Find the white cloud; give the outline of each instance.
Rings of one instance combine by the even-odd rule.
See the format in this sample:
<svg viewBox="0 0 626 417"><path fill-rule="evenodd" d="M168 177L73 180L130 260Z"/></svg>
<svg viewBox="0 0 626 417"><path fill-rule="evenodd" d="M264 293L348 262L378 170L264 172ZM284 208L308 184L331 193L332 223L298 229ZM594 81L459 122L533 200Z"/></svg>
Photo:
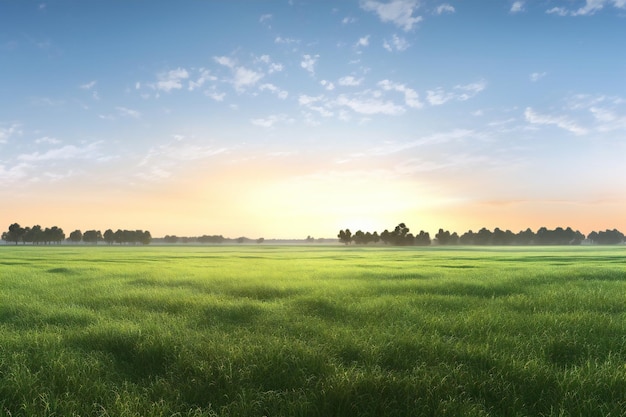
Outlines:
<svg viewBox="0 0 626 417"><path fill-rule="evenodd" d="M542 115L537 113L531 108L527 107L524 114L527 121L532 124L545 125L554 125L560 128L568 131L576 135L583 135L588 133L587 129L579 126L576 123L565 116Z"/></svg>
<svg viewBox="0 0 626 417"><path fill-rule="evenodd" d="M272 19L272 14L264 14L260 16L259 21L261 23L263 23Z"/></svg>
<svg viewBox="0 0 626 417"><path fill-rule="evenodd" d="M2 127L0 124L0 143L6 143L12 136L21 134L20 125L15 123L13 124L12 124L8 127Z"/></svg>
<svg viewBox="0 0 626 417"><path fill-rule="evenodd" d="M134 118L136 119L140 117L142 115L138 111L124 107L118 106L120 107L116 107L116 109L119 113L121 116Z"/></svg>
<svg viewBox="0 0 626 417"><path fill-rule="evenodd" d="M360 37L355 46L358 47L365 47L369 46L369 41L370 35L366 35L368 36Z"/></svg>
<svg viewBox="0 0 626 417"><path fill-rule="evenodd" d="M535 73L531 73L529 77L532 82L536 82L545 77L548 74L545 72L533 72Z"/></svg>
<svg viewBox="0 0 626 417"><path fill-rule="evenodd" d="M284 90L282 90L276 86L270 83L266 83L259 86L259 90L262 91L269 91L277 95L278 97L279 98L285 100L288 96L288 92Z"/></svg>
<svg viewBox="0 0 626 417"><path fill-rule="evenodd" d="M304 94L299 96L298 101L300 105L308 106L309 105L320 101L324 99L324 97L322 96L316 96L316 97L305 95Z"/></svg>
<svg viewBox="0 0 626 417"><path fill-rule="evenodd" d="M195 89L199 88L208 81L216 81L217 77L211 75L209 71L204 69L200 69L200 74L196 80L197 81L190 80L188 86L188 90L191 91L195 90Z"/></svg>
<svg viewBox="0 0 626 417"><path fill-rule="evenodd" d="M374 97L368 98L350 98L342 93L335 101L336 105L349 108L357 113L369 115L377 114L394 115L400 115L406 112L404 108L390 101L384 101Z"/></svg>
<svg viewBox="0 0 626 417"><path fill-rule="evenodd" d="M272 62L272 61L269 55L262 55L255 60L258 62L260 62L268 66L268 72L271 74L275 72L281 72L284 68L282 64Z"/></svg>
<svg viewBox="0 0 626 417"><path fill-rule="evenodd" d="M441 5L440 5L435 9L435 13L438 15L440 15L446 13L453 13L455 12L455 8L449 4L445 3Z"/></svg>
<svg viewBox="0 0 626 417"><path fill-rule="evenodd" d="M182 68L177 68L177 69L168 71L160 74L157 76L158 80L156 84L152 87L162 91L169 92L173 90L182 88L182 81L189 78L189 74L186 69Z"/></svg>
<svg viewBox="0 0 626 417"><path fill-rule="evenodd" d="M549 14L556 14L560 16L585 16L592 15L601 10L607 5L612 6L618 9L626 9L626 0L586 0L585 5L575 10L569 10L563 7L555 7L546 11Z"/></svg>
<svg viewBox="0 0 626 417"><path fill-rule="evenodd" d="M43 153L36 152L29 154L22 154L17 156L18 161L32 162L36 162L54 160L81 159L95 159L98 155L99 142L95 142L82 147L78 147L74 145L67 145L60 148L52 149Z"/></svg>
<svg viewBox="0 0 626 417"><path fill-rule="evenodd" d="M454 87L457 90L463 91L457 94L456 98L460 101L465 101L473 97L484 90L487 84L485 80L481 80L481 81L464 85L458 85Z"/></svg>
<svg viewBox="0 0 626 417"><path fill-rule="evenodd" d="M227 67L232 69L235 65L235 63L231 58L223 56L218 56L220 57L214 57L214 60L219 64Z"/></svg>
<svg viewBox="0 0 626 417"><path fill-rule="evenodd" d="M238 67L234 69L234 74L233 83L237 91L243 91L247 87L252 86L264 77L264 74L248 69L244 67Z"/></svg>
<svg viewBox="0 0 626 417"><path fill-rule="evenodd" d="M454 91L446 91L440 87L433 90L427 90L427 100L430 105L435 106L442 105L452 100L461 101L465 101L470 99L482 91L486 88L486 82L482 79L481 81L464 85L458 85L454 87Z"/></svg>
<svg viewBox="0 0 626 417"><path fill-rule="evenodd" d="M270 115L269 117L265 118L251 119L251 123L257 126L268 128L272 128L275 124L280 123L289 123L294 121L285 114L279 114L277 115Z"/></svg>
<svg viewBox="0 0 626 417"><path fill-rule="evenodd" d="M524 11L524 1L515 1L512 5L510 9L510 13L518 13Z"/></svg>
<svg viewBox="0 0 626 417"><path fill-rule="evenodd" d="M561 16L566 16L568 15L568 11L565 8L561 7L555 7L550 9L549 9L545 12L548 14L555 14Z"/></svg>
<svg viewBox="0 0 626 417"><path fill-rule="evenodd" d="M222 57L214 57L214 60L221 65L225 66L230 69L231 69L233 77L230 81L238 92L242 92L248 87L253 86L265 76L265 74L242 66L237 66L235 61L228 57L220 56ZM264 56L259 59L260 61L269 60L269 57Z"/></svg>
<svg viewBox="0 0 626 417"><path fill-rule="evenodd" d="M388 2L383 2L372 0L361 0L361 6L364 10L376 13L382 22L388 23L388 22L392 23L401 28L405 31L409 31L413 29L414 25L422 21L422 16L412 16L419 6L419 2L416 0L392 0Z"/></svg>
<svg viewBox="0 0 626 417"><path fill-rule="evenodd" d="M342 24L351 24L356 22L357 20L356 18L352 17L346 17L342 19Z"/></svg>
<svg viewBox="0 0 626 417"><path fill-rule="evenodd" d="M335 89L335 85L331 82L326 80L321 80L320 83L326 90L331 91Z"/></svg>
<svg viewBox="0 0 626 417"><path fill-rule="evenodd" d="M390 52L392 52L395 50L400 52L404 51L410 47L410 45L406 39L398 36L394 34L392 37L391 41L385 40L383 43L383 47Z"/></svg>
<svg viewBox="0 0 626 417"><path fill-rule="evenodd" d="M81 85L80 86L81 89L89 90L93 88L96 84L98 82L94 80L94 81L89 82Z"/></svg>
<svg viewBox="0 0 626 417"><path fill-rule="evenodd" d="M213 90L209 90L204 92L205 95L216 101L221 102L223 101L226 95L227 94L222 92L220 93L219 93Z"/></svg>
<svg viewBox="0 0 626 417"><path fill-rule="evenodd" d="M294 38L286 38L279 36L277 36L274 41L277 44L290 44L299 43L299 40L298 40Z"/></svg>
<svg viewBox="0 0 626 417"><path fill-rule="evenodd" d="M412 108L422 108L423 104L419 101L419 97L418 93L414 90L408 87L403 84L394 83L388 80L384 80L378 83L379 87L386 91L396 91L404 94L405 102L406 105Z"/></svg>
<svg viewBox="0 0 626 417"><path fill-rule="evenodd" d="M311 56L313 55L305 54L302 59L301 63L301 67L313 75L315 74L315 66L319 57L319 55Z"/></svg>
<svg viewBox="0 0 626 417"><path fill-rule="evenodd" d="M44 137L42 137L35 140L35 143L39 144L44 143L56 145L61 143L61 141L55 138L51 138L46 136Z"/></svg>
<svg viewBox="0 0 626 417"><path fill-rule="evenodd" d="M362 83L363 79L363 78L356 79L355 77L351 76L347 76L343 77L338 80L338 84L341 86L358 86Z"/></svg>

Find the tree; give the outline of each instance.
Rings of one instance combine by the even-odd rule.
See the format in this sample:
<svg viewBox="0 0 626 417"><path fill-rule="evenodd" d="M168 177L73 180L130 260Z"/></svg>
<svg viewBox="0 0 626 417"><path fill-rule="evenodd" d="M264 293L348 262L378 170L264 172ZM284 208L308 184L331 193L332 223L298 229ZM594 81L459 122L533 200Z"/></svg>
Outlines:
<svg viewBox="0 0 626 417"><path fill-rule="evenodd" d="M100 231L94 230L89 230L85 232L84 233L82 237L83 242L97 244L98 242L99 241L103 239L102 233Z"/></svg>
<svg viewBox="0 0 626 417"><path fill-rule="evenodd" d="M429 233L422 230L415 238L415 244L419 246L427 246L431 244L431 239Z"/></svg>
<svg viewBox="0 0 626 417"><path fill-rule="evenodd" d="M69 238L69 239L71 242L76 243L80 242L82 239L82 232L78 229L70 233Z"/></svg>
<svg viewBox="0 0 626 417"><path fill-rule="evenodd" d="M340 230L338 237L341 243L343 243L347 245L352 241L352 234L350 230L348 229L344 230Z"/></svg>
<svg viewBox="0 0 626 417"><path fill-rule="evenodd" d="M14 223L9 226L8 231L3 234L3 240L9 242L13 242L17 245L20 240L22 240L25 233L25 229L21 227L18 223Z"/></svg>
<svg viewBox="0 0 626 417"><path fill-rule="evenodd" d="M263 243L265 239L262 237L261 237L257 239L256 242L257 244L261 244Z"/></svg>
<svg viewBox="0 0 626 417"><path fill-rule="evenodd" d="M113 231L110 229L108 229L104 232L103 237L104 241L108 244L111 245L113 244L115 240L115 236Z"/></svg>
<svg viewBox="0 0 626 417"><path fill-rule="evenodd" d="M141 244L146 245L150 244L152 239L151 233L148 231L137 231L138 233L138 239L137 239Z"/></svg>

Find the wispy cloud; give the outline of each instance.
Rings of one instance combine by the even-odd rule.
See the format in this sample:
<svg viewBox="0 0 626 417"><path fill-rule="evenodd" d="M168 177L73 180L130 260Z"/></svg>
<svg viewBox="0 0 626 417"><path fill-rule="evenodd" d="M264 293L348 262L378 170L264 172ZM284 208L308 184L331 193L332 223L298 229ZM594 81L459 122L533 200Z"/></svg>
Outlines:
<svg viewBox="0 0 626 417"><path fill-rule="evenodd" d="M392 0L388 2L383 2L372 0L362 0L360 4L363 9L367 11L376 13L382 22L388 23L392 23L406 31L412 30L416 24L422 21L422 16L413 16L419 6L419 2L416 0Z"/></svg>
<svg viewBox="0 0 626 417"><path fill-rule="evenodd" d="M401 52L404 51L410 47L409 42L404 38L394 34L390 40L384 40L383 47L390 52L397 51Z"/></svg>
<svg viewBox="0 0 626 417"><path fill-rule="evenodd" d="M182 81L189 78L189 74L187 70L183 68L178 68L176 69L161 73L157 75L158 81L151 86L158 90L168 92L175 90L182 89Z"/></svg>
<svg viewBox="0 0 626 417"><path fill-rule="evenodd" d="M84 84L80 85L80 88L85 90L89 90L93 88L97 83L98 82L94 80Z"/></svg>
<svg viewBox="0 0 626 417"><path fill-rule="evenodd" d="M203 86L207 81L216 81L218 77L211 75L210 71L204 69L200 69L200 73L194 82L194 80L190 80L188 86L188 91L192 91Z"/></svg>
<svg viewBox="0 0 626 417"><path fill-rule="evenodd" d="M331 91L335 89L335 84L327 80L321 80L320 83L326 90Z"/></svg>
<svg viewBox="0 0 626 417"><path fill-rule="evenodd" d="M535 73L531 73L529 77L532 82L536 82L545 77L548 74L545 72L533 72Z"/></svg>
<svg viewBox="0 0 626 417"><path fill-rule="evenodd" d="M265 76L264 73L247 68L243 66L238 66L235 61L231 58L223 56L218 57L214 57L214 59L217 63L230 69L232 73L232 78L230 81L238 92L243 92L247 88L253 86Z"/></svg>
<svg viewBox="0 0 626 417"><path fill-rule="evenodd" d="M435 106L442 105L452 100L457 101L465 101L470 99L485 89L487 84L484 80L482 80L477 82L464 85L456 85L452 91L446 91L442 88L435 88L437 89L427 91L427 100L430 105Z"/></svg>
<svg viewBox="0 0 626 417"><path fill-rule="evenodd" d="M395 83L388 80L384 80L378 83L379 87L386 91L396 91L404 94L405 102L406 105L412 108L422 108L423 104L419 101L419 97L418 93L414 90L408 87L403 84Z"/></svg>
<svg viewBox="0 0 626 417"><path fill-rule="evenodd" d="M59 148L52 149L42 153L38 152L27 154L22 154L17 156L17 160L25 162L37 162L55 160L82 159L96 159L100 156L99 154L100 142L94 142L84 146L67 145Z"/></svg>
<svg viewBox="0 0 626 417"><path fill-rule="evenodd" d="M285 114L279 114L275 115L271 115L266 118L262 118L252 119L251 122L254 125L261 127L268 128L272 128L275 124L280 123L290 123L294 120Z"/></svg>
<svg viewBox="0 0 626 417"><path fill-rule="evenodd" d="M5 143L9 140L12 136L21 134L22 132L20 129L20 125L16 123L14 123L6 127L5 127L0 124L0 144Z"/></svg>
<svg viewBox="0 0 626 417"><path fill-rule="evenodd" d="M353 97L343 94L338 96L334 103L338 106L346 107L359 114L370 115L380 114L397 116L405 113L405 108L390 101L374 97L360 96Z"/></svg>
<svg viewBox="0 0 626 417"><path fill-rule="evenodd" d="M524 1L516 1L511 5L510 12L511 14L519 13L524 11L524 5L525 7Z"/></svg>
<svg viewBox="0 0 626 417"><path fill-rule="evenodd" d="M435 14L440 15L441 15L445 13L454 13L455 11L455 9L452 5L445 3L443 4L438 6L435 10Z"/></svg>
<svg viewBox="0 0 626 417"><path fill-rule="evenodd" d="M315 66L319 57L319 55L314 55L314 56L307 54L303 55L300 66L314 76L315 73Z"/></svg>
<svg viewBox="0 0 626 417"><path fill-rule="evenodd" d="M129 117L137 119L140 118L141 114L139 111L131 109L124 107L119 106L115 108L121 116L125 117Z"/></svg>
<svg viewBox="0 0 626 417"><path fill-rule="evenodd" d="M568 131L576 135L583 135L589 132L588 130L579 126L573 121L566 116L543 115L536 112L528 106L525 110L524 115L527 121L532 124L543 125L554 125L560 128Z"/></svg>
<svg viewBox="0 0 626 417"><path fill-rule="evenodd" d="M337 81L338 85L343 86L358 86L363 82L363 78L358 79L352 76L344 76L346 77L342 77Z"/></svg>
<svg viewBox="0 0 626 417"><path fill-rule="evenodd" d="M362 37L356 42L355 47L365 47L369 46L369 41L370 35L369 35Z"/></svg>
<svg viewBox="0 0 626 417"><path fill-rule="evenodd" d="M585 16L592 15L601 10L606 6L611 6L615 8L623 10L626 9L626 0L586 0L585 5L577 9L569 9L562 7L553 7L545 12L549 14L555 14L561 16Z"/></svg>
<svg viewBox="0 0 626 417"><path fill-rule="evenodd" d="M262 91L269 91L273 93L279 98L283 100L287 98L288 96L288 92L279 88L276 86L270 83L266 83L259 86L259 90Z"/></svg>

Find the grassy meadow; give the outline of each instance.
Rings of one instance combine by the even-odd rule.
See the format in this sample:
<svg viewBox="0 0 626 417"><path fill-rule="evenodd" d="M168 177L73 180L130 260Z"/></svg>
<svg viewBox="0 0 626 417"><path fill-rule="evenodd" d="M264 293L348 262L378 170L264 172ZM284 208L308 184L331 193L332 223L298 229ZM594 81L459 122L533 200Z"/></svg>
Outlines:
<svg viewBox="0 0 626 417"><path fill-rule="evenodd" d="M521 248L447 248L280 247L260 246L124 247L0 247L0 416L537 416L626 416L626 247Z"/></svg>

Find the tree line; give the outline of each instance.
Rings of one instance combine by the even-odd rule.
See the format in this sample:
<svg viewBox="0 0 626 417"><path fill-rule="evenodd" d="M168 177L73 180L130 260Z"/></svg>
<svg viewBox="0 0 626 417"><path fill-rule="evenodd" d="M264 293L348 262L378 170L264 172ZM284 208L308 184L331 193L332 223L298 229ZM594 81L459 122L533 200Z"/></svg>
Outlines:
<svg viewBox="0 0 626 417"><path fill-rule="evenodd" d="M5 242L18 243L38 245L43 244L60 244L65 240L72 243L78 243L82 242L90 244L96 244L100 242L104 242L110 245L115 243L120 244L142 244L146 245L151 243L152 237L149 231L137 230L125 230L119 229L114 232L112 229L108 229L103 233L98 230L88 230L83 233L79 230L72 231L67 238L62 228L56 226L43 228L39 225L28 227L22 227L18 223L14 223L9 226L8 231L4 232L1 237Z"/></svg>
<svg viewBox="0 0 626 417"><path fill-rule="evenodd" d="M401 223L391 231L387 229L380 233L376 232L364 232L360 230L353 234L349 229L341 230L337 236L340 242L347 245L353 243L362 245L381 242L385 244L400 246L414 245L421 246L427 246L432 244L443 245L581 245L586 239L589 243L604 245L625 243L626 239L624 234L617 230L594 231L586 236L580 232L569 227L565 228L559 227L552 230L542 227L535 232L528 228L517 233L507 230L496 228L492 231L484 227L476 232L470 230L460 235L441 228L432 240L429 233L422 230L417 234L412 234L405 223Z"/></svg>

